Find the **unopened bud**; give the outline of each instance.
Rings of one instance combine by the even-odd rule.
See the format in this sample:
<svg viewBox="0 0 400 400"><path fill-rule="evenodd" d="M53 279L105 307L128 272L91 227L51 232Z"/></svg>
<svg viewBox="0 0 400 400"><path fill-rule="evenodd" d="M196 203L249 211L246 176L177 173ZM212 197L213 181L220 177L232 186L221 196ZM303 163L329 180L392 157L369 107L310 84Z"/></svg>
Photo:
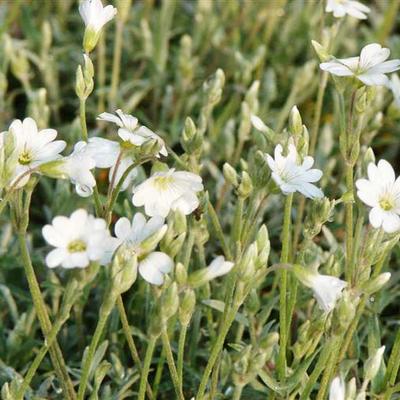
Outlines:
<svg viewBox="0 0 400 400"><path fill-rule="evenodd" d="M254 315L257 313L260 307L260 303L259 296L256 290L257 289L252 289L249 294L245 301L245 308L248 313Z"/></svg>
<svg viewBox="0 0 400 400"><path fill-rule="evenodd" d="M292 135L296 137L298 137L302 134L303 130L303 124L301 116L299 111L296 105L294 106L293 106L290 112L289 119L289 129Z"/></svg>
<svg viewBox="0 0 400 400"><path fill-rule="evenodd" d="M181 263L177 263L175 267L175 279L179 286L183 286L186 285L187 281L187 272L185 266Z"/></svg>
<svg viewBox="0 0 400 400"><path fill-rule="evenodd" d="M376 350L376 352L370 357L369 357L365 364L364 369L364 379L365 379L369 381L373 379L377 374L380 367L385 349L385 346L383 346Z"/></svg>
<svg viewBox="0 0 400 400"><path fill-rule="evenodd" d="M195 307L196 302L196 298L194 290L190 289L185 290L185 291L179 307L179 320L182 326L188 326L192 317Z"/></svg>
<svg viewBox="0 0 400 400"><path fill-rule="evenodd" d="M255 264L257 257L258 250L256 242L253 242L248 248L245 253L242 260L239 265L238 272L240 279L245 282L250 280L254 277L255 269Z"/></svg>
<svg viewBox="0 0 400 400"><path fill-rule="evenodd" d="M161 317L165 323L173 316L174 316L178 309L179 304L178 287L175 281L163 292L161 300L162 313Z"/></svg>
<svg viewBox="0 0 400 400"><path fill-rule="evenodd" d="M129 290L135 281L137 276L137 256L123 244L117 251L114 257L111 268L112 282L112 290L115 295L121 294Z"/></svg>
<svg viewBox="0 0 400 400"><path fill-rule="evenodd" d="M232 186L236 187L239 185L237 173L235 169L228 163L226 161L223 166L223 174L225 178L225 180L231 184Z"/></svg>
<svg viewBox="0 0 400 400"><path fill-rule="evenodd" d="M240 197L246 198L250 195L253 190L253 186L252 181L249 175L245 170L244 172L243 170L240 184L238 188L238 193Z"/></svg>
<svg viewBox="0 0 400 400"><path fill-rule="evenodd" d="M321 62L323 62L327 61L330 57L327 51L321 44L316 41L312 40L311 42L313 47L317 54Z"/></svg>
<svg viewBox="0 0 400 400"><path fill-rule="evenodd" d="M381 273L380 275L373 279L366 282L366 283L362 289L366 294L370 295L378 291L390 280L391 274L392 273L386 272L385 273Z"/></svg>

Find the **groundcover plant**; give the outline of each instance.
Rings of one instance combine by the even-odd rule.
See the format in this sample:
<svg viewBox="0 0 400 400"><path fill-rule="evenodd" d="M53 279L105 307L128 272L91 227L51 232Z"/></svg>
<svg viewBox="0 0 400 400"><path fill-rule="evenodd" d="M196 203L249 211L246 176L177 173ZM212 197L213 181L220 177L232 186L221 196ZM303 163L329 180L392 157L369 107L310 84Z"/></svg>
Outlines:
<svg viewBox="0 0 400 400"><path fill-rule="evenodd" d="M400 398L399 252L400 226L400 180L399 176L400 126L400 0L302 0L115 0L108 5L104 0L5 0L0 3L0 382L2 400L243 399L387 400Z"/></svg>

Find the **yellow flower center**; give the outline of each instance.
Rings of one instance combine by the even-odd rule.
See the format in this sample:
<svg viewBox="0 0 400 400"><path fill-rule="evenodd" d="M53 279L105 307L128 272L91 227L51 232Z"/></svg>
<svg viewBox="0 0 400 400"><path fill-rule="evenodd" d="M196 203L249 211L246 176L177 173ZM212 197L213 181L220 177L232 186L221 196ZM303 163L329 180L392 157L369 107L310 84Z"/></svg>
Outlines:
<svg viewBox="0 0 400 400"><path fill-rule="evenodd" d="M135 145L128 141L122 141L121 146L122 149L130 150L131 149L137 146L135 146Z"/></svg>
<svg viewBox="0 0 400 400"><path fill-rule="evenodd" d="M381 208L385 211L388 211L393 209L395 205L394 199L390 197L386 195L387 196L383 196L379 201L379 204Z"/></svg>
<svg viewBox="0 0 400 400"><path fill-rule="evenodd" d="M32 163L33 157L30 151L26 150L24 150L19 156L18 161L20 164L25 165Z"/></svg>
<svg viewBox="0 0 400 400"><path fill-rule="evenodd" d="M81 240L74 240L68 244L68 250L70 253L74 253L81 252L85 251L87 247L85 242Z"/></svg>
<svg viewBox="0 0 400 400"><path fill-rule="evenodd" d="M159 176L154 179L154 183L157 188L164 190L166 190L171 182L173 182L173 177L171 176Z"/></svg>

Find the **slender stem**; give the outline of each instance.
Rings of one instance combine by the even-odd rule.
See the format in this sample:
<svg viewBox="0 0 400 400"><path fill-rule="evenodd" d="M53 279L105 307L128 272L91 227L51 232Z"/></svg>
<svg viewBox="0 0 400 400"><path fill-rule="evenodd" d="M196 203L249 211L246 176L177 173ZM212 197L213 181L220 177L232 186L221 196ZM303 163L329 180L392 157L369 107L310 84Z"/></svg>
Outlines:
<svg viewBox="0 0 400 400"><path fill-rule="evenodd" d="M353 274L352 268L353 248L353 203L350 201L348 201L345 206L346 218L346 268L345 272L346 280L350 281ZM353 191L353 185L354 187L353 178L353 165L346 165L346 181L347 191Z"/></svg>
<svg viewBox="0 0 400 400"><path fill-rule="evenodd" d="M335 342L334 343L334 338L331 338L327 344L323 346L322 351L319 356L317 363L314 368L311 374L303 391L302 392L299 400L304 400L308 399L311 392L314 386L322 372L326 369L328 361L332 353Z"/></svg>
<svg viewBox="0 0 400 400"><path fill-rule="evenodd" d="M181 386L180 381L176 367L172 351L166 325L164 325L162 331L162 336L161 334L163 344L166 354L167 361L170 373L173 383L178 400L184 400L184 397Z"/></svg>
<svg viewBox="0 0 400 400"><path fill-rule="evenodd" d="M147 381L150 369L152 358L156 343L157 339L156 337L152 336L151 336L149 341L148 344L146 352L144 361L143 368L141 375L139 387L138 400L144 400L145 398L145 394L147 383Z"/></svg>
<svg viewBox="0 0 400 400"><path fill-rule="evenodd" d="M157 367L152 387L153 395L154 399L157 399L159 387L163 373L165 362L165 352L164 348L163 348L157 364Z"/></svg>
<svg viewBox="0 0 400 400"><path fill-rule="evenodd" d="M105 36L105 32L100 36L99 41L97 47L97 75L96 73L97 80L97 84L99 89L98 92L98 101L97 112L98 114L102 113L105 109L105 93L106 71L106 53Z"/></svg>
<svg viewBox="0 0 400 400"><path fill-rule="evenodd" d="M287 270L282 268L280 275L280 321L280 342L278 360L278 364L277 366L280 379L284 381L286 374L286 353L288 332L288 328L287 324L288 320L287 305ZM289 194L286 199L285 203L284 214L282 238L282 248L280 262L283 263L287 263L289 258L290 240L291 210L292 208L293 194Z"/></svg>
<svg viewBox="0 0 400 400"><path fill-rule="evenodd" d="M234 393L232 399L235 400L240 400L241 396L244 386L245 385L236 385Z"/></svg>
<svg viewBox="0 0 400 400"><path fill-rule="evenodd" d="M196 398L196 400L203 400L208 380L211 374L213 368L215 364L224 345L225 339L234 320L236 314L239 308L241 303L239 301L237 294L236 294L234 299L233 304L222 323L217 339L212 348L210 356L201 380Z"/></svg>
<svg viewBox="0 0 400 400"><path fill-rule="evenodd" d="M398 329L394 344L389 358L388 365L385 377L385 382L387 389L385 395L384 400L390 400L393 393L393 386L396 382L398 372L400 365L400 329Z"/></svg>
<svg viewBox="0 0 400 400"><path fill-rule="evenodd" d="M210 218L211 221L216 234L219 240L225 256L228 260L232 260L232 254L226 242L222 228L215 210L213 206L210 201L209 199L208 201L208 211Z"/></svg>
<svg viewBox="0 0 400 400"><path fill-rule="evenodd" d="M78 393L78 400L84 400L85 393L86 389L89 379L90 370L95 353L105 327L107 321L110 314L115 303L115 299L108 295L107 295L101 308L99 313L99 317L98 322L85 359L82 371Z"/></svg>
<svg viewBox="0 0 400 400"><path fill-rule="evenodd" d="M18 232L18 238L25 274L27 278L31 295L33 302L45 340L49 341L48 337L52 329L52 325L39 287L31 261L26 241L26 232ZM56 339L54 339L54 343L50 348L50 354L54 367L62 385L66 397L73 400L76 399L76 394L72 383L67 371L66 365L63 356Z"/></svg>
<svg viewBox="0 0 400 400"><path fill-rule="evenodd" d="M179 382L181 392L183 389L183 368L184 354L186 337L188 326L189 325L182 325L181 328L179 335L178 347L177 368Z"/></svg>
<svg viewBox="0 0 400 400"><path fill-rule="evenodd" d="M239 196L238 200L234 217L232 233L232 246L237 249L237 246L240 246L240 241L242 229L243 208L244 204L244 198Z"/></svg>
<svg viewBox="0 0 400 400"><path fill-rule="evenodd" d="M142 363L134 341L134 339L131 333L129 324L127 316L122 297L120 294L117 298L117 307L119 312L120 318L122 325L124 334L127 341L130 352L133 359L140 373L142 372ZM147 396L151 399L153 399L153 395L152 390L149 384L147 384L146 393L147 391Z"/></svg>
<svg viewBox="0 0 400 400"><path fill-rule="evenodd" d="M79 102L80 123L81 127L82 134L82 138L86 143L88 140L88 135L86 119L86 100L84 99L80 99Z"/></svg>

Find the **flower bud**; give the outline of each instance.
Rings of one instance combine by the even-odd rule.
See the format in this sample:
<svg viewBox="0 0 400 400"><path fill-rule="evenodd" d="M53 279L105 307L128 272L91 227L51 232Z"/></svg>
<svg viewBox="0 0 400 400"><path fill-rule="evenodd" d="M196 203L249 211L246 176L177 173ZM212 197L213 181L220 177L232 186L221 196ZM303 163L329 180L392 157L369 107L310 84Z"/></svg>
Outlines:
<svg viewBox="0 0 400 400"><path fill-rule="evenodd" d="M143 254L147 254L154 250L158 244L164 236L167 230L167 225L165 224L157 231L146 239L140 243L140 253Z"/></svg>
<svg viewBox="0 0 400 400"><path fill-rule="evenodd" d="M260 85L260 81L257 80L252 83L245 96L245 101L248 105L250 109L252 114L257 114L259 105L258 100L258 94Z"/></svg>
<svg viewBox="0 0 400 400"><path fill-rule="evenodd" d="M245 170L244 172L243 170L240 184L238 188L238 195L243 198L247 198L252 192L253 190L253 186L252 181L249 175Z"/></svg>
<svg viewBox="0 0 400 400"><path fill-rule="evenodd" d="M346 389L346 399L349 400L355 400L357 389L356 384L356 380L354 376L348 383Z"/></svg>
<svg viewBox="0 0 400 400"><path fill-rule="evenodd" d="M317 41L313 40L311 42L313 47L319 58L321 62L324 62L329 60L330 56L326 49L320 44Z"/></svg>
<svg viewBox="0 0 400 400"><path fill-rule="evenodd" d="M129 290L135 281L137 276L137 269L138 263L136 254L130 250L127 246L123 245L116 251L111 267L112 285L112 292L116 295L121 294Z"/></svg>
<svg viewBox="0 0 400 400"><path fill-rule="evenodd" d="M162 313L161 318L165 324L169 319L175 315L178 309L179 304L178 287L176 282L172 282L169 287L164 290L161 297L160 302L162 309Z"/></svg>
<svg viewBox="0 0 400 400"><path fill-rule="evenodd" d="M238 133L239 140L243 142L247 141L250 134L251 128L251 113L249 105L246 102L242 102L241 107L241 115Z"/></svg>
<svg viewBox="0 0 400 400"><path fill-rule="evenodd" d="M259 296L256 290L257 289L252 289L249 294L245 301L244 305L246 310L249 314L255 315L257 313L260 308L260 301Z"/></svg>
<svg viewBox="0 0 400 400"><path fill-rule="evenodd" d="M375 155L373 149L370 147L369 146L365 153L362 162L362 175L367 175L368 165L371 163L375 164L376 158L375 160Z"/></svg>
<svg viewBox="0 0 400 400"><path fill-rule="evenodd" d="M303 124L301 116L298 109L296 105L292 107L292 108L289 115L289 130L292 135L296 137L298 137L302 134L303 130Z"/></svg>
<svg viewBox="0 0 400 400"><path fill-rule="evenodd" d="M188 282L191 287L195 288L199 287L212 280L216 278L224 275L230 272L234 266L234 263L229 261L225 261L225 258L222 256L218 256L211 262L209 266L196 271L189 276Z"/></svg>
<svg viewBox="0 0 400 400"><path fill-rule="evenodd" d="M250 281L254 277L255 269L255 264L257 257L258 250L257 247L257 243L253 242L248 248L245 253L239 265L238 270L238 274L241 280L245 282Z"/></svg>
<svg viewBox="0 0 400 400"><path fill-rule="evenodd" d="M359 300L359 298L355 298L349 291L344 291L338 302L334 312L333 319L333 326L337 329L338 333L347 328L354 318Z"/></svg>
<svg viewBox="0 0 400 400"><path fill-rule="evenodd" d="M175 267L175 279L176 281L180 287L185 286L187 282L187 278L188 278L186 269L182 263L177 263Z"/></svg>
<svg viewBox="0 0 400 400"><path fill-rule="evenodd" d="M185 290L184 294L179 306L179 320L182 326L188 326L192 317L195 307L196 302L196 298L194 290L190 289L186 289L188 290Z"/></svg>
<svg viewBox="0 0 400 400"><path fill-rule="evenodd" d="M204 141L203 135L197 130L196 126L191 118L187 117L185 121L185 125L184 129L182 133L182 141L181 139L182 146L187 153L190 154L197 152L200 152Z"/></svg>
<svg viewBox="0 0 400 400"><path fill-rule="evenodd" d="M380 367L385 349L385 346L383 346L376 350L376 352L370 357L369 357L365 364L364 369L364 379L371 381L377 374Z"/></svg>
<svg viewBox="0 0 400 400"><path fill-rule="evenodd" d="M365 391L362 391L358 393L355 399L356 400L366 400L366 395Z"/></svg>
<svg viewBox="0 0 400 400"><path fill-rule="evenodd" d="M362 289L366 294L370 295L378 291L390 280L391 274L390 272L385 272L387 273L382 273L378 276L373 279L366 282Z"/></svg>
<svg viewBox="0 0 400 400"><path fill-rule="evenodd" d="M236 187L239 185L237 172L236 171L229 163L225 162L223 166L223 174L225 178L225 180L233 186Z"/></svg>

